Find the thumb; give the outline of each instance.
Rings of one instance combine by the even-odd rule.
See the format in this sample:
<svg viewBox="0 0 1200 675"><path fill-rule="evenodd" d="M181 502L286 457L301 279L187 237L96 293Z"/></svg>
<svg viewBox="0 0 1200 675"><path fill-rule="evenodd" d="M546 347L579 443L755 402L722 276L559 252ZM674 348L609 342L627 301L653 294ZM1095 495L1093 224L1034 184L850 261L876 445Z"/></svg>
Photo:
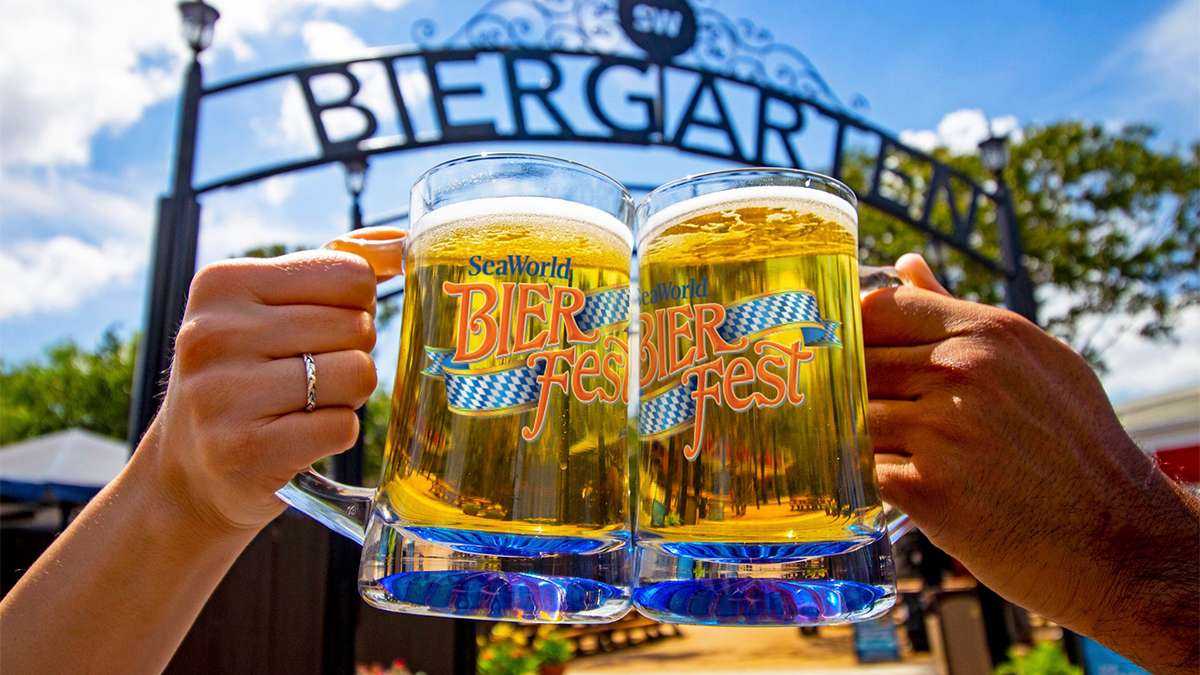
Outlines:
<svg viewBox="0 0 1200 675"><path fill-rule="evenodd" d="M952 297L950 293L942 286L925 260L921 255L914 253L908 253L900 257L897 261L895 267L905 281L915 287L935 292L948 297Z"/></svg>
<svg viewBox="0 0 1200 675"><path fill-rule="evenodd" d="M375 227L361 228L345 234L325 244L323 248L347 252L358 255L367 260L376 273L377 281L381 282L403 273L403 264L406 246L407 233L400 228L379 226Z"/></svg>

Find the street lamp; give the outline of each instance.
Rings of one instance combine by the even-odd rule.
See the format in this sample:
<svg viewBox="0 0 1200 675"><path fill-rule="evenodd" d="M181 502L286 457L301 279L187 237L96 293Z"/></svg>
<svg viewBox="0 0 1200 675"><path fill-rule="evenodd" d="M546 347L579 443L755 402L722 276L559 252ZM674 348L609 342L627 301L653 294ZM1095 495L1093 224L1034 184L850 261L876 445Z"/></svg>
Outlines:
<svg viewBox="0 0 1200 675"><path fill-rule="evenodd" d="M1007 136L1001 136L989 135L989 137L982 141L979 145L981 160L985 168L994 174L1001 174L1007 165L1009 157Z"/></svg>
<svg viewBox="0 0 1200 675"><path fill-rule="evenodd" d="M210 46L213 38L214 26L220 15L217 9L201 1L185 1L177 4L183 20L183 36L196 56Z"/></svg>
<svg viewBox="0 0 1200 675"><path fill-rule="evenodd" d="M366 177L368 166L366 156L358 156L343 161L343 166L345 173L345 187L352 201L351 208L351 223L352 229L358 229L362 227L363 223L360 198L365 188Z"/></svg>
<svg viewBox="0 0 1200 675"><path fill-rule="evenodd" d="M1002 257L1006 270L1006 303L1010 309L1037 323L1037 306L1032 283L1024 266L1018 222L1012 202L1012 195L1003 174L1009 160L1008 137L991 134L979 144L981 164L993 175L996 185L995 199L998 231Z"/></svg>

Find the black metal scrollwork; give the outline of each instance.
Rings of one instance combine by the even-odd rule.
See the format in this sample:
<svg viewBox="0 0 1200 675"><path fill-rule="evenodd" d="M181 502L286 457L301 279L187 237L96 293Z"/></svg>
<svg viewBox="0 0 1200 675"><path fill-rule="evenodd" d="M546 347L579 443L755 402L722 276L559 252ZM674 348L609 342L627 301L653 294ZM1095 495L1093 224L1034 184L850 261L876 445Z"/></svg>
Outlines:
<svg viewBox="0 0 1200 675"><path fill-rule="evenodd" d="M603 53L637 53L621 31L617 20L614 0L491 0L466 21L458 30L444 38L439 38L436 22L426 18L416 21L412 28L412 38L421 48L493 49L497 48L554 49Z"/></svg>
<svg viewBox="0 0 1200 675"><path fill-rule="evenodd" d="M639 57L641 51L627 38L620 25L616 0L491 0L450 35L440 39L436 23L428 19L419 20L412 26L412 37L421 48L512 49L554 49ZM862 94L854 94L847 106L803 53L789 45L777 42L771 31L747 19L732 19L708 5L695 7L697 26L696 43L690 50L675 59L675 63L730 76L817 101L833 109L863 111L870 107Z"/></svg>

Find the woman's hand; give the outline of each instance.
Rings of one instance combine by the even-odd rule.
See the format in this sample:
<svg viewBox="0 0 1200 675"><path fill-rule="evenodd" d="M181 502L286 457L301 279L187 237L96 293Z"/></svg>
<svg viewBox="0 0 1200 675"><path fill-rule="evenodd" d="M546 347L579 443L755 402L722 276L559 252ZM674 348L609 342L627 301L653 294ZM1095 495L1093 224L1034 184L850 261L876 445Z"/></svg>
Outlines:
<svg viewBox="0 0 1200 675"><path fill-rule="evenodd" d="M172 500L207 524L220 529L260 529L285 508L274 492L310 463L353 446L359 429L354 410L366 401L376 386L376 369L369 353L374 346L375 274L365 259L348 253L324 250L298 253L271 259L236 259L205 266L192 282L187 309L175 343L175 356L164 403L139 453L153 452L160 485ZM306 381L303 353L312 353L317 368L316 409L305 413Z"/></svg>
<svg viewBox="0 0 1200 675"><path fill-rule="evenodd" d="M1196 668L1200 549L1200 505L1162 474L1125 433L1089 364L1068 347L1011 311L950 298L918 256L905 256L897 265L913 286L876 291L862 301L872 437L876 450L877 472L883 497L906 511L933 542L961 561L976 577L1012 601L1106 643L1157 672L1185 672Z"/></svg>
<svg viewBox="0 0 1200 675"><path fill-rule="evenodd" d="M374 227L337 240L337 247L359 254L325 250L257 260L231 260L204 267L193 281L162 408L125 469L88 504L76 520L31 567L0 604L0 672L161 672L219 580L257 532L285 508L274 492L313 461L353 446L359 426L354 411L373 391L377 377L369 352L374 344L375 270L383 277L401 273L404 232ZM317 370L316 409L307 413L304 353L313 353Z"/></svg>

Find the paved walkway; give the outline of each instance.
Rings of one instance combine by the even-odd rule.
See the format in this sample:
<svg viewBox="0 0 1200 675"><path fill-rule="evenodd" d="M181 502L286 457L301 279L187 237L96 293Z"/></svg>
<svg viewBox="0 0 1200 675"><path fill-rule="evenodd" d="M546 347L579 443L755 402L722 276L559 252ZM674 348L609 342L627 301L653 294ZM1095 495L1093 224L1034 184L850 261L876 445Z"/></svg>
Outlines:
<svg viewBox="0 0 1200 675"><path fill-rule="evenodd" d="M665 639L612 653L579 658L570 665L568 673L652 673L656 675L673 675L687 673L754 673L758 675L790 673L837 674L857 672L875 675L936 675L936 669L928 655L909 656L903 663L859 665L854 657L851 628L844 626L822 628L820 637L803 637L795 628L728 628L684 626L682 637Z"/></svg>

